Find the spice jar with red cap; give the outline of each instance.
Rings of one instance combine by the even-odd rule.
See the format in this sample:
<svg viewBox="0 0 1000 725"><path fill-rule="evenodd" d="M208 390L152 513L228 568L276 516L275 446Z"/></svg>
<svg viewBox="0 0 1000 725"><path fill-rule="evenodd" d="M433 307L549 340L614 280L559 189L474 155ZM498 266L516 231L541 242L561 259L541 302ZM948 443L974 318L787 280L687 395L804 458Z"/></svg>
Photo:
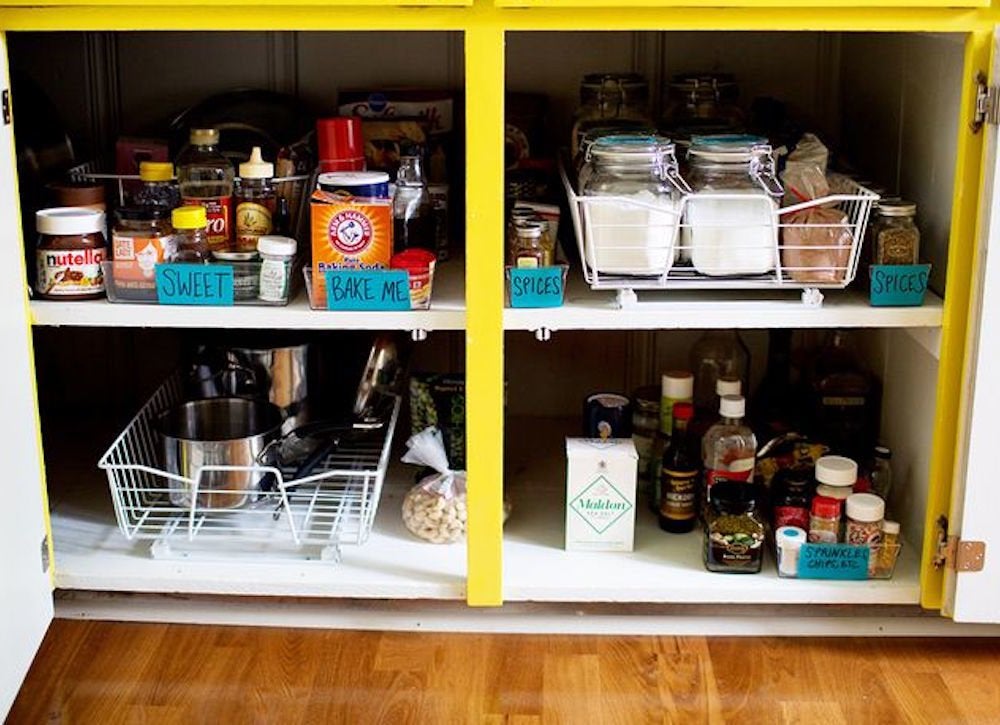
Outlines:
<svg viewBox="0 0 1000 725"><path fill-rule="evenodd" d="M808 537L808 541L814 543L837 543L839 536L842 502L839 500L822 496L815 496L812 501Z"/></svg>

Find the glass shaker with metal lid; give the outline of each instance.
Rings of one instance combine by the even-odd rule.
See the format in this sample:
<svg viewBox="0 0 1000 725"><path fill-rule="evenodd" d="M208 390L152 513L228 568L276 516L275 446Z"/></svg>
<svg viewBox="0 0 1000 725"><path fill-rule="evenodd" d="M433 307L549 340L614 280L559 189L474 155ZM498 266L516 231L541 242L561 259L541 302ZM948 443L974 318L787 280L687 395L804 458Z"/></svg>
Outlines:
<svg viewBox="0 0 1000 725"><path fill-rule="evenodd" d="M617 135L598 138L590 148L588 154L586 181L580 193L584 197L585 249L588 264L600 273L633 275L656 275L665 273L674 260L678 218L682 196L691 190L680 173L673 143L664 137ZM592 197L616 197L605 201L596 200Z"/></svg>
<svg viewBox="0 0 1000 725"><path fill-rule="evenodd" d="M873 225L871 236L873 243L873 263L877 265L908 265L917 264L919 260L919 252L920 232L915 223L916 203L897 199L883 199L878 202L877 209L878 213Z"/></svg>
<svg viewBox="0 0 1000 725"><path fill-rule="evenodd" d="M580 89L581 104L575 115L571 141L571 156L575 157L579 153L581 139L586 131L595 126L615 126L629 131L639 124L650 125L651 121L648 109L649 95L649 85L644 77L635 73L596 73L585 75L581 82Z"/></svg>
<svg viewBox="0 0 1000 725"><path fill-rule="evenodd" d="M689 150L687 178L694 192L686 201L682 232L681 258L690 261L698 273L713 276L743 276L764 274L773 270L777 262L778 248L777 208L784 191L776 176L771 148L761 137L721 135L717 136L694 136Z"/></svg>
<svg viewBox="0 0 1000 725"><path fill-rule="evenodd" d="M668 103L663 117L662 128L674 138L687 138L696 134L734 133L743 126L743 114L735 104L740 91L733 75L717 73L676 74L668 86Z"/></svg>

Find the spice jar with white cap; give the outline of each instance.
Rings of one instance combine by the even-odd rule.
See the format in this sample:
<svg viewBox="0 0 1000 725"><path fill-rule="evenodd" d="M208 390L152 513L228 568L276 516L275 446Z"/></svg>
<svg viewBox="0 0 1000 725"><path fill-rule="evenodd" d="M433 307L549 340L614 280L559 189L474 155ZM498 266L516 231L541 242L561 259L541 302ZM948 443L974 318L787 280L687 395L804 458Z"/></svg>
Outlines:
<svg viewBox="0 0 1000 725"><path fill-rule="evenodd" d="M820 457L816 462L814 475L818 486L823 485L840 488L846 488L849 492L856 483L858 474L858 465L854 460L841 456L829 455Z"/></svg>
<svg viewBox="0 0 1000 725"><path fill-rule="evenodd" d="M260 236L257 242L257 249L261 258L259 286L259 300L278 303L286 302L288 297L291 266L297 250L297 241L291 238L271 235Z"/></svg>
<svg viewBox="0 0 1000 725"><path fill-rule="evenodd" d="M845 539L847 543L858 545L878 545L881 541L883 521L885 512L885 502L879 497L873 494L865 493L858 493L846 498L846 512L847 518Z"/></svg>

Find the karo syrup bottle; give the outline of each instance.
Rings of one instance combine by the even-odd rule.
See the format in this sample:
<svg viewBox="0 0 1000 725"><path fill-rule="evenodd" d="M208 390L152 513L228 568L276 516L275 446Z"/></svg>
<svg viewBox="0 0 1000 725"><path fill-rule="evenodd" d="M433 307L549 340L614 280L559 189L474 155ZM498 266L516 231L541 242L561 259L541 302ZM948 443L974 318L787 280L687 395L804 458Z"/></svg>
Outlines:
<svg viewBox="0 0 1000 725"><path fill-rule="evenodd" d="M219 151L219 131L215 129L195 129L190 131L190 144L181 152L176 161L177 173L182 205L199 205L205 207L208 224L208 242L211 251L224 251L230 249L234 229L232 205L235 173L232 163Z"/></svg>

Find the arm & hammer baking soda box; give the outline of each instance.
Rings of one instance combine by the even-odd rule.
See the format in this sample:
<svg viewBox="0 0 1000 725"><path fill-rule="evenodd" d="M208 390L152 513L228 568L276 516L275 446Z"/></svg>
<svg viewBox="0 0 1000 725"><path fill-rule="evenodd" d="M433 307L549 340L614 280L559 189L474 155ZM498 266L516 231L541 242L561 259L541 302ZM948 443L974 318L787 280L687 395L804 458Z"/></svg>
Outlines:
<svg viewBox="0 0 1000 725"><path fill-rule="evenodd" d="M632 439L566 438L567 479L565 549L580 551L610 551L631 552L633 548L635 521L636 483L638 456Z"/></svg>

